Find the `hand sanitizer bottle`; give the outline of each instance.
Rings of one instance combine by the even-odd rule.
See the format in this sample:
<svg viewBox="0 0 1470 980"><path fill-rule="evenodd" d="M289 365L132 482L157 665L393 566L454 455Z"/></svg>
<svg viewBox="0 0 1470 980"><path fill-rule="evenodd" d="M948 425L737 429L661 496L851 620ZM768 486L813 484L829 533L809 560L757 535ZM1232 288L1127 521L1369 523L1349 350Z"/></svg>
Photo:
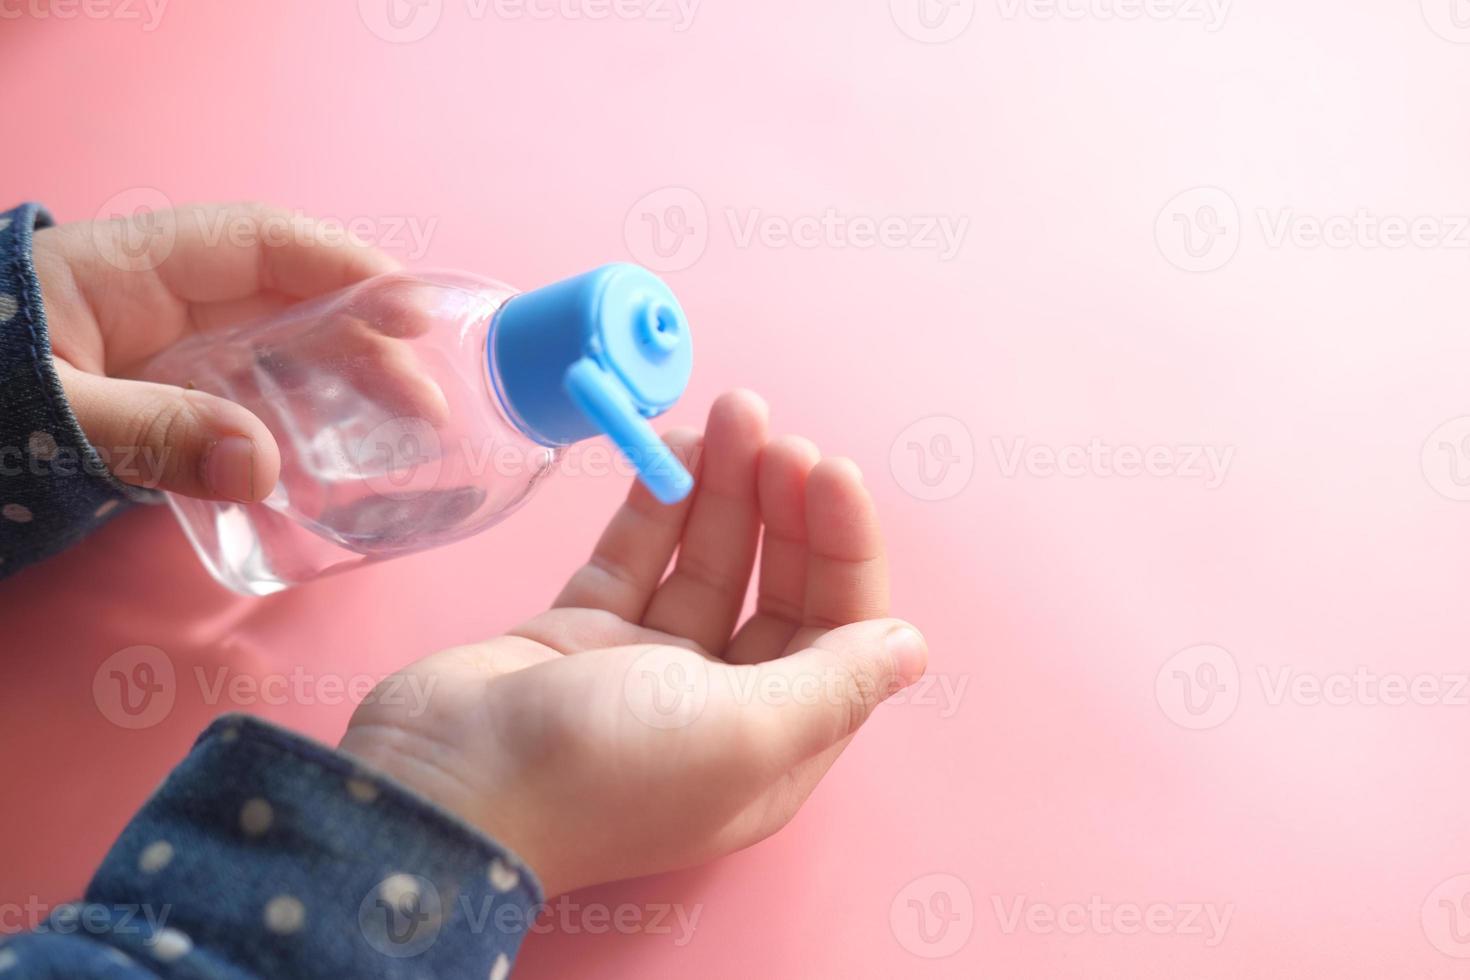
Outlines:
<svg viewBox="0 0 1470 980"><path fill-rule="evenodd" d="M572 444L606 433L623 455L588 462L580 470L613 472L624 458L657 499L670 504L689 494L693 480L647 422L669 409L684 392L692 366L691 330L676 297L655 275L637 266L616 263L528 293L463 273L388 273L240 327L192 337L158 355L142 374L148 379L203 390L244 404L270 428L282 453L282 470L274 492L257 505L208 501L168 494L168 501L204 563L221 583L244 594L265 595L326 574L459 541L504 519L524 503Z"/></svg>

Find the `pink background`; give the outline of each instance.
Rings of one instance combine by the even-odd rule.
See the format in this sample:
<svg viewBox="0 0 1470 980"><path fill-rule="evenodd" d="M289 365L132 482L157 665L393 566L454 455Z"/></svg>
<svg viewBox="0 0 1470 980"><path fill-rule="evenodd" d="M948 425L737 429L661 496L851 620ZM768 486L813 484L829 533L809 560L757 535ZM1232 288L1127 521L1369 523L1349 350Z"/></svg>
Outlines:
<svg viewBox="0 0 1470 980"><path fill-rule="evenodd" d="M667 264L698 332L695 383L672 419L694 423L722 388L749 385L772 401L775 426L857 459L878 498L891 542L897 611L928 632L936 682L879 713L791 827L768 843L707 868L577 894L577 903L699 906L695 935L535 936L517 976L1449 977L1463 975L1470 846L1466 776L1470 506L1458 481L1470 422L1470 331L1465 330L1470 160L1470 49L1443 4L1238 0L1215 31L1166 0L1161 15L1108 19L1109 0L1047 5L933 0L928 34L909 0L703 0L685 31L665 19L530 18L465 0L430 0L408 27L433 27L422 39L386 38L385 1L170 3L152 31L145 16L65 19L26 0L0 21L7 197L45 201L62 220L86 220L122 202L264 199L317 215L433 223L427 250L413 250L385 221L377 238L421 265L463 267L529 286L602 262L648 256L650 221L694 229ZM624 490L620 479L565 477L508 524L473 541L256 602L224 594L203 574L167 512L132 513L69 554L0 586L6 655L0 673L0 907L75 897L120 827L212 715L240 706L333 741L349 705L204 703L193 672L380 674L441 647L493 634L546 604ZM113 652L142 643L164 648L182 679L173 712L142 732L115 728L92 701L92 675ZM921 231L926 215L969 221L958 255L898 243L861 249L830 235L811 248L739 236L752 209L783 224L827 210ZM1031 447L1168 447L1155 476L1007 466L1016 439ZM1337 248L1273 235L1283 215L1317 222L1358 215L1434 221L1421 244L1389 249L1361 230ZM1428 705L1352 689L1333 703L1276 689L1283 672L1313 678L1428 678ZM1017 902L1068 915L1067 903L1162 908L1175 926L1124 933L1115 921L1010 919ZM1188 446L1232 453L1222 486L1192 474ZM1195 904L1230 917L1222 938L1183 920ZM1191 259L1178 218L1215 249Z"/></svg>

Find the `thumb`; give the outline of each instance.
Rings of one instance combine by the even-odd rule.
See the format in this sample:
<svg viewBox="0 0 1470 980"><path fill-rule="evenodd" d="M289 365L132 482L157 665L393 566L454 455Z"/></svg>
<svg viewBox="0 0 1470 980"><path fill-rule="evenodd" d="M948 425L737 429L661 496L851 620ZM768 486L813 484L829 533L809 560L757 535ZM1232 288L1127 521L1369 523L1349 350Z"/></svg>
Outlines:
<svg viewBox="0 0 1470 980"><path fill-rule="evenodd" d="M119 480L134 485L165 490L191 497L252 503L264 499L276 485L280 468L279 450L271 433L255 415L242 406L211 394L157 383L104 377L87 373L58 361L57 368L67 398L86 436Z"/></svg>
<svg viewBox="0 0 1470 980"><path fill-rule="evenodd" d="M762 674L753 691L786 692L778 696L757 699L763 727L772 730L778 746L776 762L782 766L791 766L816 755L854 734L882 701L920 679L927 666L927 644L918 630L899 619L878 619L848 625L820 634L809 648L750 668Z"/></svg>

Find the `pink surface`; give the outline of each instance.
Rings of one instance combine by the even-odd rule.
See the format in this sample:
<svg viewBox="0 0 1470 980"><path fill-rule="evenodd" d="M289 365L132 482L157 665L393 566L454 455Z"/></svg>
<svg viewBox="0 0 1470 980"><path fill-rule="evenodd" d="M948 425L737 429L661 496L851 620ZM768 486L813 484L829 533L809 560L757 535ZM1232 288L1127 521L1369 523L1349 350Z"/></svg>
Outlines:
<svg viewBox="0 0 1470 980"><path fill-rule="evenodd" d="M768 843L708 868L573 895L579 909L633 903L647 926L628 936L593 935L574 910L530 943L517 976L1449 977L1463 975L1470 937L1470 830L1463 750L1470 732L1466 626L1470 381L1466 310L1470 55L1451 0L1395 3L1026 2L704 0L683 25L674 3L629 0L600 20L596 1L515 3L430 0L393 28L384 1L166 5L153 30L143 5L101 2L102 19L57 2L8 5L0 29L8 197L40 199L72 221L138 201L263 198L313 214L373 221L368 234L418 264L467 268L529 286L614 258L665 267L698 331L695 384L673 419L694 423L720 389L745 384L771 399L775 425L857 459L878 497L892 546L897 612L924 627L934 651L929 685L880 711L792 826ZM167 512L132 513L71 553L0 586L6 655L0 671L0 909L75 896L115 833L211 716L238 707L334 740L351 709L326 691L208 701L196 676L376 676L443 646L489 635L544 605L624 489L618 479L567 476L504 527L464 544L257 602L228 596L205 578ZM174 708L153 728L119 729L93 702L93 674L112 653L143 643L166 650L180 678ZM649 924L663 904L699 917L692 937ZM963 231L950 255L928 226Z"/></svg>

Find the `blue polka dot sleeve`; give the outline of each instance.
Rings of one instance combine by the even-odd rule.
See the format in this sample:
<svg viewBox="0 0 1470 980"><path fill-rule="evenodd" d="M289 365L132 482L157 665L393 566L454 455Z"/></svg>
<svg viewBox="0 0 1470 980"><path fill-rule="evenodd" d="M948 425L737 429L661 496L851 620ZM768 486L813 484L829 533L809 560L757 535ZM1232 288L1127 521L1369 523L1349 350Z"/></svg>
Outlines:
<svg viewBox="0 0 1470 980"><path fill-rule="evenodd" d="M37 931L16 936L0 947L0 980L124 978L467 978L501 980L509 975L518 948L542 902L539 884L516 858L454 817L335 751L255 719L236 715L217 720L123 832L79 902L58 908Z"/></svg>
<svg viewBox="0 0 1470 980"><path fill-rule="evenodd" d="M0 579L71 546L132 502L158 502L160 494L121 483L113 477L99 453L88 442L67 403L53 363L44 309L32 259L32 234L53 224L50 214L34 203L0 213Z"/></svg>

